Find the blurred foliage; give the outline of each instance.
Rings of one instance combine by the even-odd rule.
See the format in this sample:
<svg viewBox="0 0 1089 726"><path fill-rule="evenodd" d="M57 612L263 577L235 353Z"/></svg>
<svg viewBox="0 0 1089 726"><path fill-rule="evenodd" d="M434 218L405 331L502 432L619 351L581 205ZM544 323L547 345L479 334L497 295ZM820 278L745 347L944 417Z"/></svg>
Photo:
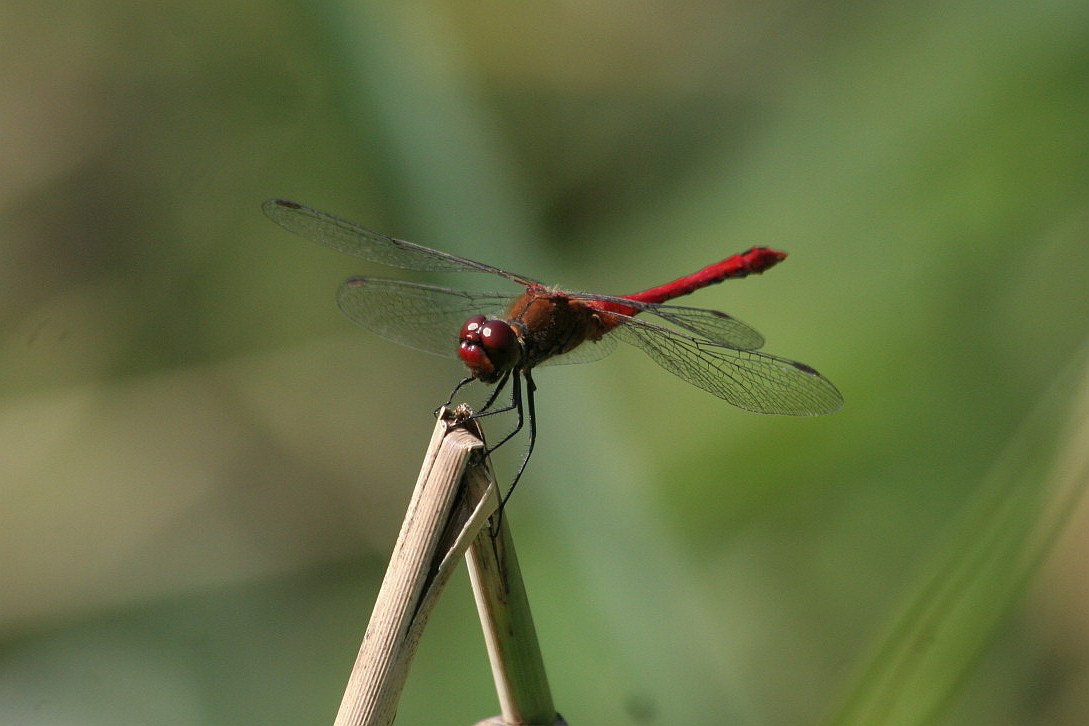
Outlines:
<svg viewBox="0 0 1089 726"><path fill-rule="evenodd" d="M1084 724L1089 717L1089 519L1054 490L1056 453L1085 449L1084 433L1066 423L1089 324L1089 7L1084 3L568 3L513 7L498 3L100 3L6 3L0 38L0 452L0 723L202 724L331 722L430 432L430 412L463 373L455 363L400 349L350 325L333 305L335 284L352 273L394 274L293 239L259 214L265 197L290 197L381 230L563 285L621 294L661 282L758 243L784 248L792 257L768 274L702 291L690 304L725 309L766 333L769 351L814 364L842 389L848 404L835 416L802 420L748 415L674 379L641 355L625 350L600 363L540 371L538 449L509 511L558 707L570 723L813 723L851 702L855 678L883 676L880 643L943 580L941 566L990 543L988 524L1003 523L1009 553L1041 552L1070 521L1042 572L1017 558L966 566L971 583L942 623L962 638L927 647L897 697L922 701L946 689L937 717L945 724ZM465 578L448 591L425 635L397 723L472 723L498 710ZM990 517L986 502L1005 493L1016 505ZM1033 410L1032 445L1012 444ZM516 445L497 458L501 475L516 462ZM1039 516L1057 501L1063 516Z"/></svg>

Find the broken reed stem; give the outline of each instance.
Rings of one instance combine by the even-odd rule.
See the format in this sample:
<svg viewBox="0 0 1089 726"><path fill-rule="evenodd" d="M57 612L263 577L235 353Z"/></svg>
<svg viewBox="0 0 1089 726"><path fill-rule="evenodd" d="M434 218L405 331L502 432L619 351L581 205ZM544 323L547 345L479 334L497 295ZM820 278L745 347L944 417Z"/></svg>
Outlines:
<svg viewBox="0 0 1089 726"><path fill-rule="evenodd" d="M477 534L466 556L470 578L480 617L502 712L501 720L488 720L488 724L527 724L535 726L551 726L562 723L554 707L526 594L508 525L508 518L493 515L489 521L489 527ZM499 523L499 532L492 530Z"/></svg>
<svg viewBox="0 0 1089 726"><path fill-rule="evenodd" d="M406 515L335 721L335 726L390 726L395 715L397 704L422 630L459 557L468 547L470 538L481 528L494 505L492 497L478 499L473 507L459 495L469 490L460 485L473 453L483 449L483 441L464 428L454 426L442 415L435 427ZM481 467L475 466L468 470L488 480Z"/></svg>
<svg viewBox="0 0 1089 726"><path fill-rule="evenodd" d="M553 707L529 607L505 517L494 540L491 533L498 524L498 492L489 465L470 465L472 457L485 446L478 434L450 422L448 410L442 409L425 460L335 721L335 726L388 726L392 723L410 665L427 619L461 555L466 554L503 715L485 722L491 724L523 724L527 726L558 726L562 724Z"/></svg>

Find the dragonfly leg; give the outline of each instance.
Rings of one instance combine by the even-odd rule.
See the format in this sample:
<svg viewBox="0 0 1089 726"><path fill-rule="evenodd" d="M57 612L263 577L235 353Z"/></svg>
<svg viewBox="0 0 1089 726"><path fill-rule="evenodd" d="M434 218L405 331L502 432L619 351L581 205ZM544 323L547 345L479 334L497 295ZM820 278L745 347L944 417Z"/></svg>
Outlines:
<svg viewBox="0 0 1089 726"><path fill-rule="evenodd" d="M520 431L523 426L523 409L521 387L521 371L515 371L512 376L512 391L511 404L498 409L475 414L473 418L501 413L512 410L517 410L518 421L514 429L496 444L491 446L485 451L485 455L489 455L503 445ZM507 380L506 376L500 384L501 385Z"/></svg>
<svg viewBox="0 0 1089 726"><path fill-rule="evenodd" d="M498 536L503 520L505 507L525 469L534 447L536 434L534 395L536 388L529 371L524 371L526 382L526 402L528 406L529 432L529 442L516 474L507 492L501 498L496 521L491 530L493 539ZM516 429L503 440L502 444L520 430L523 424L523 410L520 392L520 386L516 380L515 387L519 420Z"/></svg>
<svg viewBox="0 0 1089 726"><path fill-rule="evenodd" d="M526 452L522 458L515 476L506 494L502 496L499 509L500 514L496 524L496 529L502 522L502 513L526 467L534 448L536 435L535 403L534 396L536 387L529 370L517 368L510 371L500 380L492 394L481 410L469 418L478 418L512 410L517 410L517 423L513 430L504 436L502 440L486 449L483 455L488 456L503 445L521 431L526 421L526 408L528 405L529 441ZM493 405L501 390L510 379L512 379L511 404L492 410L487 410ZM523 402L521 379L524 375L526 383L526 398Z"/></svg>
<svg viewBox="0 0 1089 726"><path fill-rule="evenodd" d="M488 410L494 403L496 399L505 386L512 372L508 371L499 381L492 391L487 400L481 408L470 416L468 416L466 420L477 418L481 416L504 412L512 409L513 405L491 411ZM454 397L460 389L470 382L476 380L476 376L468 376L460 381L455 387L451 393L448 399L440 408L435 411L436 415L441 408L450 406Z"/></svg>
<svg viewBox="0 0 1089 726"><path fill-rule="evenodd" d="M504 507L511 496L519 480L525 469L534 448L536 435L536 428L534 394L537 389L528 370L523 372L526 380L526 401L528 408L529 440L525 455L523 457L516 474L507 492L501 499L500 510ZM519 405L519 429L522 424L522 409Z"/></svg>
<svg viewBox="0 0 1089 726"><path fill-rule="evenodd" d="M508 406L494 411L489 410L505 386L509 379L512 371L507 371L499 381L484 404L474 416L486 415L503 412L512 409Z"/></svg>
<svg viewBox="0 0 1089 726"><path fill-rule="evenodd" d="M454 397L460 389L476 378L473 376L467 376L458 383L452 391L446 402L435 411L437 412L441 408L450 406Z"/></svg>

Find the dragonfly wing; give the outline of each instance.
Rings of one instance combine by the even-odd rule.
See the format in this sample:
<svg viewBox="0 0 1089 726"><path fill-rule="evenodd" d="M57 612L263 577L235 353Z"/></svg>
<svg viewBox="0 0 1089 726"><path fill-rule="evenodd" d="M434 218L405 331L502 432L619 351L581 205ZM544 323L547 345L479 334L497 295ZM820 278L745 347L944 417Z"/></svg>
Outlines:
<svg viewBox="0 0 1089 726"><path fill-rule="evenodd" d="M488 265L379 233L335 216L294 202L274 199L265 202L262 208L266 216L287 230L319 244L381 264L404 269L436 271L481 272L496 274L526 285L537 284L532 280Z"/></svg>
<svg viewBox="0 0 1089 726"><path fill-rule="evenodd" d="M519 293L491 293L471 292L394 280L366 277L355 277L347 280L338 288L337 299L339 307L352 321L387 339L418 350L448 357L457 357L460 328L469 317L476 314L500 316Z"/></svg>
<svg viewBox="0 0 1089 726"><path fill-rule="evenodd" d="M706 339L731 347L750 350L757 349L763 346L765 341L764 336L747 324L725 313L716 310L672 305L655 305L647 308L647 311L677 326Z"/></svg>
<svg viewBox="0 0 1089 726"><path fill-rule="evenodd" d="M623 319L631 319L627 316L642 313L654 315L671 324L696 336L738 349L756 349L762 347L765 341L763 335L747 324L723 312L711 309L656 303L641 302L622 297L583 293L565 293L595 308L615 312L619 310L624 311Z"/></svg>
<svg viewBox="0 0 1089 726"><path fill-rule="evenodd" d="M629 319L609 333L642 349L666 370L742 409L760 413L795 415L819 415L833 412L842 406L842 396L833 384L809 366L783 358L751 350L744 350L678 333L664 327L633 319Z"/></svg>
<svg viewBox="0 0 1089 726"><path fill-rule="evenodd" d="M549 358L539 365L573 364L580 363L587 363L599 360L607 356L617 348L617 339L611 335L607 335L596 341L587 340L570 352Z"/></svg>

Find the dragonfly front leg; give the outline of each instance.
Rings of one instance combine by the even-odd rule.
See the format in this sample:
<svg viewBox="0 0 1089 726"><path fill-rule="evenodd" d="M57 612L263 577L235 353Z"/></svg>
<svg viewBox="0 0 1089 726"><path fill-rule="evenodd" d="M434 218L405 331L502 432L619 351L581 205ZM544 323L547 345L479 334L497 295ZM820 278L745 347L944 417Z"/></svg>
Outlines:
<svg viewBox="0 0 1089 726"><path fill-rule="evenodd" d="M482 407L469 418L473 418L490 413L496 413L504 411L511 410L511 406L489 412L488 410L494 403L499 394L503 389L510 375L509 370L499 381ZM460 389L472 381L477 380L475 376L470 375L460 381L453 390L445 403L436 410L436 413L444 407L449 407L457 393Z"/></svg>
<svg viewBox="0 0 1089 726"><path fill-rule="evenodd" d="M510 378L513 371L508 370L499 381L486 401L480 409L474 416L488 415L511 410L512 406L507 406L503 408L492 411L489 410L496 400ZM515 376L517 382L517 374Z"/></svg>
<svg viewBox="0 0 1089 726"><path fill-rule="evenodd" d="M452 391L448 398L448 400L433 412L437 415L438 411L444 408L448 408L451 404L454 397L460 389L475 379L475 376L467 376L458 383Z"/></svg>

